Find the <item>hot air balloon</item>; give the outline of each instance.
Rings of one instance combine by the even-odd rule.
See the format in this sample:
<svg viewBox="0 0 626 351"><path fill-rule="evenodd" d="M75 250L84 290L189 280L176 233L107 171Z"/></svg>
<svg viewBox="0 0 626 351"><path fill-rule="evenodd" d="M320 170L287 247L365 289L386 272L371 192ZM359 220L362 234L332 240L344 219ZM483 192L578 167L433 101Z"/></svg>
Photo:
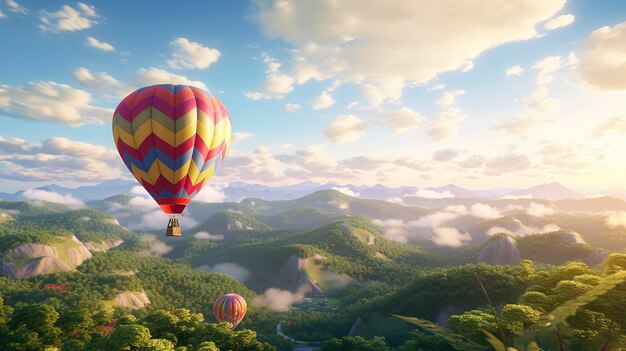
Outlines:
<svg viewBox="0 0 626 351"><path fill-rule="evenodd" d="M219 297L215 302L213 306L213 313L216 319L220 322L224 322L224 321L232 323L232 329L235 329L244 317L247 310L247 305L245 299L239 295L235 294L226 294Z"/></svg>
<svg viewBox="0 0 626 351"><path fill-rule="evenodd" d="M217 98L194 87L183 85L159 84L138 89L121 101L113 115L113 137L118 151L122 159L137 180L157 202L164 212L171 215L166 232L166 236L180 236L179 216L194 197L210 179L215 169L223 160L228 150L231 140L231 120L226 109Z"/></svg>

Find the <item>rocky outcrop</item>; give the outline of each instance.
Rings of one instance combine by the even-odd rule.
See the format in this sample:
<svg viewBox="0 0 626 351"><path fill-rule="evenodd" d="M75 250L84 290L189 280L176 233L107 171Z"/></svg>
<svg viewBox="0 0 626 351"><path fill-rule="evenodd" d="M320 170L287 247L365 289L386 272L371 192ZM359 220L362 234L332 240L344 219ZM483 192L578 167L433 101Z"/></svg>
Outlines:
<svg viewBox="0 0 626 351"><path fill-rule="evenodd" d="M2 211L0 211L0 224L1 224L5 222L13 219L11 215Z"/></svg>
<svg viewBox="0 0 626 351"><path fill-rule="evenodd" d="M311 295L323 295L324 291L317 285L317 282L309 278L305 270L308 263L309 265L308 259L304 259L293 255L288 258L285 268L285 271L288 284L293 291L304 289L309 290Z"/></svg>
<svg viewBox="0 0 626 351"><path fill-rule="evenodd" d="M480 251L477 258L477 262L485 262L492 265L505 265L514 264L520 261L521 257L515 240L509 236L499 236L499 237L491 239Z"/></svg>
<svg viewBox="0 0 626 351"><path fill-rule="evenodd" d="M72 271L86 260L92 257L91 252L73 235L70 237L62 238L50 244L30 243L24 244L12 249L5 251L2 256L2 273L16 278L29 277L60 272Z"/></svg>
<svg viewBox="0 0 626 351"><path fill-rule="evenodd" d="M229 231L245 231L252 230L255 229L251 227L243 224L240 220L232 220L227 223L226 229Z"/></svg>
<svg viewBox="0 0 626 351"><path fill-rule="evenodd" d="M129 291L123 292L115 296L113 303L118 306L124 307L136 310L145 307L151 303L145 291L141 290L142 291Z"/></svg>
<svg viewBox="0 0 626 351"><path fill-rule="evenodd" d="M106 251L110 249L114 248L120 245L124 242L121 238L116 240L105 241L97 242L87 242L83 243L84 245L89 251L94 252L99 252Z"/></svg>
<svg viewBox="0 0 626 351"><path fill-rule="evenodd" d="M579 233L575 232L565 232L560 236L559 241L563 243L578 244L587 245L587 243L585 239Z"/></svg>

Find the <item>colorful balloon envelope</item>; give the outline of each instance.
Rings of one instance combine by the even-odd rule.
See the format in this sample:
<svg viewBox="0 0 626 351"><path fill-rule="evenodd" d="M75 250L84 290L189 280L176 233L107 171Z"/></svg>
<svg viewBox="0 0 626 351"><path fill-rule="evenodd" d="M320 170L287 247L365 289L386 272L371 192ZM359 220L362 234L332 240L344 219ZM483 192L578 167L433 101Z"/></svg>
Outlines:
<svg viewBox="0 0 626 351"><path fill-rule="evenodd" d="M183 85L159 84L138 89L121 101L113 115L113 135L117 149L122 159L137 180L157 202L164 212L171 215L167 230L167 236L180 236L178 217L194 197L210 179L217 166L222 162L229 148L231 140L231 119L225 107L217 98L194 87Z"/></svg>
<svg viewBox="0 0 626 351"><path fill-rule="evenodd" d="M224 321L232 323L232 330L239 324L246 314L247 306L245 299L239 295L235 294L226 294L219 297L215 302L213 306L213 312L216 319L220 322L224 322Z"/></svg>

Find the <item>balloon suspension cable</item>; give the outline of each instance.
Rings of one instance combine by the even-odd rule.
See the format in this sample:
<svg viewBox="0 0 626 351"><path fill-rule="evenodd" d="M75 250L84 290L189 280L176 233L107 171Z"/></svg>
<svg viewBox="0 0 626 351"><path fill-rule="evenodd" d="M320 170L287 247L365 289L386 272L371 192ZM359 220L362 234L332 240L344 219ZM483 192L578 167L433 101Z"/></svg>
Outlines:
<svg viewBox="0 0 626 351"><path fill-rule="evenodd" d="M177 237L181 236L181 233L179 221L179 215L177 214L171 214L170 217L166 230L166 236Z"/></svg>

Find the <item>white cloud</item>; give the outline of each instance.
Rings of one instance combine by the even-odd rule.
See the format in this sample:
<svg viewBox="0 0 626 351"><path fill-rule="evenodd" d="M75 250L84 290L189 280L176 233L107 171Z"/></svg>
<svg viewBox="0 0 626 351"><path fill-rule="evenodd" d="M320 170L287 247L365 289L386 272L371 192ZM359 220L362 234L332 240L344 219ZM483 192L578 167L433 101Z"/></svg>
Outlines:
<svg viewBox="0 0 626 351"><path fill-rule="evenodd" d="M26 199L31 200L37 200L63 204L68 206L68 207L76 209L84 207L84 205L81 201L74 197L70 195L65 195L55 192L38 189L29 189L24 191L23 195Z"/></svg>
<svg viewBox="0 0 626 351"><path fill-rule="evenodd" d="M621 227L619 226L626 228L626 214L625 210L620 212L614 213L609 215L606 220L606 224L610 227L612 228Z"/></svg>
<svg viewBox="0 0 626 351"><path fill-rule="evenodd" d="M108 212L114 216L119 217L124 217L133 216L132 221L127 225L131 229L137 230L160 231L165 229L169 219L169 215L163 212L159 205L148 194L141 186L135 186L131 192L138 195L130 199L127 204L116 204L111 207ZM188 214L186 211L180 218L181 226L194 227L198 222ZM169 252L171 248L167 251L161 252L164 248L164 243L157 242L153 251L152 248L150 254L160 255Z"/></svg>
<svg viewBox="0 0 626 351"><path fill-rule="evenodd" d="M244 180L250 182L275 183L277 179L284 179L285 175L283 173L279 162L268 147L260 147L248 153L232 151L228 157L228 161L221 165L219 174L214 175L216 181L227 183L237 180Z"/></svg>
<svg viewBox="0 0 626 351"><path fill-rule="evenodd" d="M360 194L358 192L354 191L349 188L345 187L332 187L332 189L336 190L346 195L353 197L359 197Z"/></svg>
<svg viewBox="0 0 626 351"><path fill-rule="evenodd" d="M179 75L157 68L152 67L147 69L143 68L138 71L136 77L137 85L145 86L168 83L171 84L190 85L207 91L209 90L203 82L191 80L185 76Z"/></svg>
<svg viewBox="0 0 626 351"><path fill-rule="evenodd" d="M246 140L250 138L255 135L253 133L241 132L237 132L233 133L233 143L236 143L241 141Z"/></svg>
<svg viewBox="0 0 626 351"><path fill-rule="evenodd" d="M442 90L446 88L445 84L440 84L442 83L438 84L437 84L427 89L429 91L433 91Z"/></svg>
<svg viewBox="0 0 626 351"><path fill-rule="evenodd" d="M447 212L450 212L455 213L460 216L465 215L469 212L468 211L466 207L462 205L450 205L443 209Z"/></svg>
<svg viewBox="0 0 626 351"><path fill-rule="evenodd" d="M493 158L489 160L485 163L486 168L485 170L487 175L500 175L508 173L524 171L532 167L532 163L527 155L518 153L509 153L504 155Z"/></svg>
<svg viewBox="0 0 626 351"><path fill-rule="evenodd" d="M87 44L92 47L105 52L111 52L115 51L115 48L110 44L106 42L99 41L99 40L93 37L88 37L87 40Z"/></svg>
<svg viewBox="0 0 626 351"><path fill-rule="evenodd" d="M63 84L50 81L40 81L35 83L29 83L26 87L16 86L0 86L0 111L9 116L34 120L58 122L74 126L89 123L101 124L110 119L113 113L112 109L91 106L92 98L88 92Z"/></svg>
<svg viewBox="0 0 626 351"><path fill-rule="evenodd" d="M519 76L523 73L523 69L522 67L518 65L515 65L508 68L507 67L506 74L508 76Z"/></svg>
<svg viewBox="0 0 626 351"><path fill-rule="evenodd" d="M339 143L349 143L358 140L365 132L365 124L357 117L353 115L342 115L337 116L337 117L328 127L324 129L324 133L331 141Z"/></svg>
<svg viewBox="0 0 626 351"><path fill-rule="evenodd" d="M470 234L466 232L461 233L458 229L449 227L442 227L433 229L434 236L432 237L432 241L437 245L441 246L458 247L462 246L468 242L472 240L472 238Z"/></svg>
<svg viewBox="0 0 626 351"><path fill-rule="evenodd" d="M491 219L493 218L497 218L501 217L500 212L495 208L487 204L480 203L476 203L471 206L470 212L472 216Z"/></svg>
<svg viewBox="0 0 626 351"><path fill-rule="evenodd" d="M435 103L440 105L447 106L452 105L456 103L456 97L459 96L466 94L464 90L453 90L455 91L445 92L440 99L438 99Z"/></svg>
<svg viewBox="0 0 626 351"><path fill-rule="evenodd" d="M265 98L267 96L260 92L244 92L244 96L249 99L252 100L259 100Z"/></svg>
<svg viewBox="0 0 626 351"><path fill-rule="evenodd" d="M197 42L190 41L188 38L180 37L169 43L172 45L172 58L166 61L170 67L176 69L205 69L218 60L221 54L219 50L212 48L208 48Z"/></svg>
<svg viewBox="0 0 626 351"><path fill-rule="evenodd" d="M288 75L284 74L273 73L267 76L266 85L266 90L270 95L277 96L281 96L290 92L293 90L294 79Z"/></svg>
<svg viewBox="0 0 626 351"><path fill-rule="evenodd" d="M504 199L513 200L520 199L533 199L533 196L530 194L525 194L523 195L506 195L501 198Z"/></svg>
<svg viewBox="0 0 626 351"><path fill-rule="evenodd" d="M557 70L561 68L562 62L561 56L548 56L536 62L533 67L539 71L537 78L537 85L544 85L550 83L554 80L554 74Z"/></svg>
<svg viewBox="0 0 626 351"><path fill-rule="evenodd" d="M577 69L583 79L589 87L599 90L626 90L626 69L624 69L624 57L626 57L626 21L613 27L603 27L595 31L587 38L586 47L578 64Z"/></svg>
<svg viewBox="0 0 626 351"><path fill-rule="evenodd" d="M485 159L483 156L479 155L474 155L460 162L458 162L458 165L464 168L471 168L469 169L482 167L485 163Z"/></svg>
<svg viewBox="0 0 626 351"><path fill-rule="evenodd" d="M140 208L144 211L156 210L160 209L159 205L151 197L147 196L135 196L128 201L128 205L135 208ZM159 226L155 228L161 228L160 224Z"/></svg>
<svg viewBox="0 0 626 351"><path fill-rule="evenodd" d="M561 106L561 101L550 97L549 94L550 93L548 88L544 86L540 86L535 90L531 94L526 100L528 104L528 108L533 112L538 113L546 113L554 111Z"/></svg>
<svg viewBox="0 0 626 351"><path fill-rule="evenodd" d="M403 243L407 243L409 240L409 234L405 228L401 227L390 227L392 228L387 228L384 233L384 237L390 240L392 240Z"/></svg>
<svg viewBox="0 0 626 351"><path fill-rule="evenodd" d="M257 91L255 92L247 91L243 93L247 98L252 100L269 99L282 99L287 94L293 91L293 86L296 80L291 76L280 72L281 64L276 59L271 57L265 53L262 54L263 62L267 66L266 73L265 86L263 91Z"/></svg>
<svg viewBox="0 0 626 351"><path fill-rule="evenodd" d="M334 200L328 202L329 205L341 210L345 210L349 209L349 205L347 203Z"/></svg>
<svg viewBox="0 0 626 351"><path fill-rule="evenodd" d="M398 204L403 204L404 202L403 198L401 197L390 197L386 199L386 201Z"/></svg>
<svg viewBox="0 0 626 351"><path fill-rule="evenodd" d="M405 82L402 78L390 78L388 77L383 79L379 78L373 83L369 83L363 84L361 89L363 94L369 101L371 106L381 106L386 101L394 103L399 103L401 98Z"/></svg>
<svg viewBox="0 0 626 351"><path fill-rule="evenodd" d="M265 99L270 99L274 98L278 99L282 98L287 94L293 90L294 79L290 76L286 74L278 73L272 73L266 76L266 83L265 92L244 92L245 96L250 99L254 100Z"/></svg>
<svg viewBox="0 0 626 351"><path fill-rule="evenodd" d="M590 165L583 155L584 145L580 144L566 144L546 143L544 147L539 151L542 156L542 162L544 165L553 167L562 173L576 172L589 167Z"/></svg>
<svg viewBox="0 0 626 351"><path fill-rule="evenodd" d="M145 253L150 255L159 257L168 253L173 249L173 247L157 239L156 236L144 234L140 236L140 240L149 245L149 246Z"/></svg>
<svg viewBox="0 0 626 351"><path fill-rule="evenodd" d="M622 116L615 116L610 118L598 126L592 133L592 138L597 139L602 137L607 134L612 133L619 134L617 135L622 135L626 134L626 115Z"/></svg>
<svg viewBox="0 0 626 351"><path fill-rule="evenodd" d="M312 101L311 106L313 110L318 110L327 108L335 104L336 100L332 97L328 91L323 91L321 94Z"/></svg>
<svg viewBox="0 0 626 351"><path fill-rule="evenodd" d="M406 132L419 126L424 118L420 114L413 110L407 107L403 107L392 111L381 112L379 116L392 130L395 134L402 134Z"/></svg>
<svg viewBox="0 0 626 351"><path fill-rule="evenodd" d="M92 25L97 23L98 16L95 11L95 7L78 2L76 9L68 5L64 5L61 10L54 12L49 12L41 9L39 18L42 23L39 27L43 30L54 31L52 32L84 30L91 27Z"/></svg>
<svg viewBox="0 0 626 351"><path fill-rule="evenodd" d="M227 262L219 263L212 266L208 266L206 265L198 267L197 269L209 272L217 272L228 275L240 281L240 282L244 282L250 277L250 272L245 268L235 263Z"/></svg>
<svg viewBox="0 0 626 351"><path fill-rule="evenodd" d="M131 188L131 194L138 195L140 195L146 197L150 196L148 192L146 191L144 187L140 186L135 186Z"/></svg>
<svg viewBox="0 0 626 351"><path fill-rule="evenodd" d="M433 155L433 159L440 162L447 162L452 160L457 157L460 153L460 151L455 149L451 149L447 148L449 149L444 149L436 151Z"/></svg>
<svg viewBox="0 0 626 351"><path fill-rule="evenodd" d="M364 92L374 106L386 101L398 101L405 83L426 83L442 72L471 69L473 59L489 49L508 42L537 38L536 25L554 16L565 4L565 0L523 0L512 4L496 0L456 3L452 6L446 2L410 1L397 3L392 7L383 2L367 2L352 0L337 2L291 2L276 0L255 3L255 16L266 35L283 39L293 46L292 54L298 83L304 82L308 79L323 79L338 77L346 81L363 83ZM407 38L411 38L411 45L407 45Z"/></svg>
<svg viewBox="0 0 626 351"><path fill-rule="evenodd" d="M6 18L6 16L0 9L0 19L5 18Z"/></svg>
<svg viewBox="0 0 626 351"><path fill-rule="evenodd" d="M494 129L520 136L527 136L536 129L547 122L547 114L558 109L562 104L561 100L550 97L550 91L546 86L540 85L525 99L526 105L525 109L517 115L503 120ZM552 75L548 75L541 78L543 80L547 80L552 79Z"/></svg>
<svg viewBox="0 0 626 351"><path fill-rule="evenodd" d="M457 134L461 124L465 117L460 109L452 108L448 108L438 116L427 121L426 126L426 132L433 140L442 141L454 138Z"/></svg>
<svg viewBox="0 0 626 351"><path fill-rule="evenodd" d="M375 169L386 162L385 160L374 158L367 156L356 156L345 159L342 159L339 163L341 166L353 169L361 170L369 172Z"/></svg>
<svg viewBox="0 0 626 351"><path fill-rule="evenodd" d="M194 201L204 202L206 203L223 202L226 197L223 188L219 186L209 185L205 185L200 192L198 192L194 198Z"/></svg>
<svg viewBox="0 0 626 351"><path fill-rule="evenodd" d="M91 88L99 89L111 87L122 86L121 82L105 72L96 72L92 73L91 71L84 67L80 67L74 71L74 78L83 86Z"/></svg>
<svg viewBox="0 0 626 351"><path fill-rule="evenodd" d="M28 13L28 9L27 9L19 4L14 0L6 0L6 4L10 11L15 13L26 14Z"/></svg>
<svg viewBox="0 0 626 351"><path fill-rule="evenodd" d="M429 228L436 228L447 222L448 222L459 217L459 213L456 212L441 211L426 215L422 217L417 220L410 223L410 225L418 227Z"/></svg>
<svg viewBox="0 0 626 351"><path fill-rule="evenodd" d="M284 111L287 112L293 112L297 111L302 107L298 104L290 103L287 103L284 108Z"/></svg>
<svg viewBox="0 0 626 351"><path fill-rule="evenodd" d="M192 236L196 239L201 240L212 240L217 241L222 240L224 239L224 235L220 234L216 234L216 235L208 233L207 231L201 231L196 233Z"/></svg>
<svg viewBox="0 0 626 351"><path fill-rule="evenodd" d="M571 24L575 21L575 16L572 14L567 14L565 15L561 15L552 19L545 23L544 28L544 29L548 30L552 30L570 25Z"/></svg>
<svg viewBox="0 0 626 351"><path fill-rule="evenodd" d="M425 198L435 199L448 198L453 198L454 196L451 192L447 190L442 192L439 192L427 189L420 189L415 193L410 196L415 196Z"/></svg>
<svg viewBox="0 0 626 351"><path fill-rule="evenodd" d="M285 312L290 310L290 304L302 302L309 290L303 286L295 293L288 291L275 288L269 288L262 294L256 296L253 300L253 304L257 306L265 306L275 311Z"/></svg>
<svg viewBox="0 0 626 351"><path fill-rule="evenodd" d="M555 214L558 211L552 207L539 203L531 202L529 207L526 211L528 215L541 218L541 217L548 216Z"/></svg>

